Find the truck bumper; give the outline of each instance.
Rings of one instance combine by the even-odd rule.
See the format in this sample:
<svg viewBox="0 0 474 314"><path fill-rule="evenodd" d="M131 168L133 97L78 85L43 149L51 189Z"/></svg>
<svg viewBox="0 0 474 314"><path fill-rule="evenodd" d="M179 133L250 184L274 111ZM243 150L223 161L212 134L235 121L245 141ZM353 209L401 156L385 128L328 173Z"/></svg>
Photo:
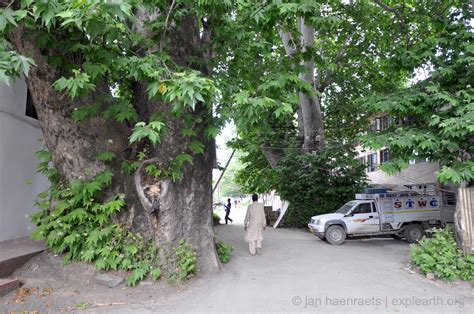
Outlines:
<svg viewBox="0 0 474 314"><path fill-rule="evenodd" d="M309 227L310 232L317 236L321 238L324 237L324 226L320 225L310 224L312 223L308 224L308 229Z"/></svg>

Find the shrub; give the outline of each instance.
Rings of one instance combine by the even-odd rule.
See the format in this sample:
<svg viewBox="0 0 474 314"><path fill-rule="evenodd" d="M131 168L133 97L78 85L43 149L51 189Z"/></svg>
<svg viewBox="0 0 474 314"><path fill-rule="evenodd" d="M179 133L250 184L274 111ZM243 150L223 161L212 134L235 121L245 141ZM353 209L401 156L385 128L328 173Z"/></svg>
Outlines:
<svg viewBox="0 0 474 314"><path fill-rule="evenodd" d="M221 240L220 240L216 242L216 248L218 256L218 257L221 263L226 263L230 260L231 256L231 254L233 250L232 246L228 245L224 242Z"/></svg>
<svg viewBox="0 0 474 314"><path fill-rule="evenodd" d="M353 151L349 148L328 145L325 149L315 154L300 155L298 149L288 149L287 153L281 161L277 170L278 178L275 188L283 200L289 201L290 205L284 219L284 225L294 227L305 227L312 216L327 213L331 213L348 201L353 199L355 194L361 191L365 183L364 166L356 159Z"/></svg>
<svg viewBox="0 0 474 314"><path fill-rule="evenodd" d="M90 181L75 181L68 185L60 184L56 177L56 171L48 166L51 155L46 152L40 152L36 155L40 158L39 171L48 176L51 182L51 188L47 191L40 194L36 206L41 209L31 216L31 220L37 227L31 237L36 240L43 240L52 252L65 254L64 258L65 264L74 261L94 262L97 269L105 270L123 270L132 272L127 281L131 287L150 274L154 280L159 278L161 272L156 248L153 241L148 241L139 234L133 233L120 225L113 223L112 216L118 213L125 205L125 195L119 194L105 200L103 191L110 185L113 176L112 172L107 171L100 174Z"/></svg>
<svg viewBox="0 0 474 314"><path fill-rule="evenodd" d="M196 274L197 270L197 262L196 251L193 246L188 243L184 240L180 240L179 244L174 250L173 255L169 261L169 262L174 270L171 273L169 277L170 281L175 282L183 282L189 279Z"/></svg>
<svg viewBox="0 0 474 314"><path fill-rule="evenodd" d="M215 225L219 225L220 223L220 216L217 214L213 212L212 218L213 220L213 224Z"/></svg>
<svg viewBox="0 0 474 314"><path fill-rule="evenodd" d="M465 257L457 246L452 229L439 229L435 231L433 238L424 238L417 244L411 245L411 258L413 263L420 268L420 271L424 274L432 273L437 277L446 280L454 280L458 279L469 280L474 280L474 255Z"/></svg>

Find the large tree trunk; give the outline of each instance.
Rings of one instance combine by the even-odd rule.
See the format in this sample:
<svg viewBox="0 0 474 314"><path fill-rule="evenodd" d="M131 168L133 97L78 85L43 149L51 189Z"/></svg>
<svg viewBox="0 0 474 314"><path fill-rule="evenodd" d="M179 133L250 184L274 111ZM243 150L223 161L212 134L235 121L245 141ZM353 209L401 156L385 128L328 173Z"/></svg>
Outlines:
<svg viewBox="0 0 474 314"><path fill-rule="evenodd" d="M299 99L298 118L298 126L299 134L303 141L302 152L306 153L321 149L324 145L324 126L319 97L317 87L320 82L315 82L315 68L313 58L307 58L300 62L303 70L299 74L299 78L310 85L312 89L312 94L300 92L298 94ZM280 29L280 36L284 48L287 55L291 57L298 52L304 53L311 49L314 43L315 35L314 28L306 23L303 17L298 17L299 47L295 46L294 42L290 33ZM267 150L266 154L268 157L269 153Z"/></svg>
<svg viewBox="0 0 474 314"><path fill-rule="evenodd" d="M209 149L206 154L194 156L193 165L186 165L184 172L184 177L181 181L174 183L168 178L161 181L159 201L159 207L157 212L158 222L157 242L159 245L174 244L178 243L181 239L185 239L196 247L198 254L199 266L201 270L208 271L218 269L220 264L217 258L213 239L214 235L212 220L212 172L213 160L210 158ZM209 140L206 147L209 148Z"/></svg>
<svg viewBox="0 0 474 314"><path fill-rule="evenodd" d="M34 43L34 36L30 34L20 25L8 36L18 52L25 55L31 55L38 66L32 67L26 81L33 100L40 124L43 132L46 145L53 158L53 162L58 168L62 177L69 181L90 179L107 168L105 164L96 160L96 156L99 152L110 151L120 154L127 146L127 136L131 133L128 128L112 121L101 118L93 118L82 123L75 123L72 118L73 111L81 106L100 102L99 98L110 94L108 86L103 83L98 86L96 90L84 98L73 100L55 91L53 87L54 82L63 75L61 71L51 66L44 61L44 57ZM59 52L49 51L50 55Z"/></svg>
<svg viewBox="0 0 474 314"><path fill-rule="evenodd" d="M220 263L216 255L212 219L212 170L214 163L214 146L212 140L205 138L202 133L196 137L192 138L183 135L181 130L185 127L182 119L172 115L170 105L158 102L146 101L147 97L146 86L139 84L135 90L135 106L139 111L139 115L143 115L145 110L149 113L160 112L169 117L167 124L168 131L160 146L152 150L153 158L150 162L162 165L166 165L177 156L185 151L191 141L197 140L204 144L204 154L193 154L193 165L187 164L184 168L183 179L177 182L173 182L168 178L163 178L157 183L159 192L155 197L155 208L150 209L154 212L156 219L156 227L155 237L158 245L176 245L182 238L196 247L198 254L198 265L201 270L208 271L220 269ZM180 66L193 68L197 66L188 63L194 58L205 60L204 52L199 35L199 24L194 16L184 16L177 23L168 27L167 37L161 40L169 40L170 54L174 62ZM186 113L192 116L203 118L203 122L195 125L195 128L203 131L212 117L212 112L201 104ZM136 13L138 21L147 21L153 18L153 14L144 10ZM205 65L195 69L206 73L207 69ZM145 100L145 104L139 102ZM142 32L145 36L149 34ZM143 176L143 172L138 175ZM152 204L148 203L145 207Z"/></svg>
<svg viewBox="0 0 474 314"><path fill-rule="evenodd" d="M151 160L144 162L135 175L121 174L119 162L106 163L95 160L98 153L106 151L114 152L118 159L129 159L133 153L129 150L128 139L131 132L130 127L99 117L76 123L72 119L72 112L77 108L86 104L96 103L99 97L110 95L110 89L105 82L93 92L79 100L72 100L54 90L53 83L65 74L46 63L44 54L55 55L61 52L40 50L35 45L34 34L28 34L23 27L19 26L8 36L18 53L31 56L35 61L37 66L31 69L27 81L43 132L46 146L53 156L53 163L65 182L90 179L104 170L110 170L115 174L109 194L126 193L126 210L117 217L121 222L127 222L131 229L155 240L158 246L174 247L182 239L194 245L198 254L198 269L205 271L219 270L220 266L215 249L212 222L212 171L213 161L212 142L201 135L197 138L205 145L205 153L193 156L193 165L185 165L183 172L183 180L176 183L165 177L158 180L147 177L143 166L151 162L165 165L183 151L190 139L181 135L182 121L175 116L167 125L170 129L160 147L151 150ZM199 43L199 31L196 21L188 17L184 23L175 26L169 31L172 37L171 54L177 64L186 65L188 56L192 55L196 56ZM137 81L135 91L135 104L141 120L148 121L151 113L157 110L169 112L170 105L149 101L146 92L146 87ZM196 110L196 114L210 118L212 112L203 112L204 105ZM144 190L145 185L155 187L155 195ZM207 123L205 118L202 127Z"/></svg>
<svg viewBox="0 0 474 314"><path fill-rule="evenodd" d="M305 82L311 85L314 94L308 95L301 92L299 94L299 102L302 115L304 135L303 150L305 152L311 152L321 148L324 144L324 132L323 119L321 111L319 97L315 94L317 93L315 81L314 82L315 72L314 61L311 59L302 61L304 72L299 74L299 78ZM314 43L314 28L306 24L303 17L298 18L298 28L301 34L300 39L303 53L312 47Z"/></svg>

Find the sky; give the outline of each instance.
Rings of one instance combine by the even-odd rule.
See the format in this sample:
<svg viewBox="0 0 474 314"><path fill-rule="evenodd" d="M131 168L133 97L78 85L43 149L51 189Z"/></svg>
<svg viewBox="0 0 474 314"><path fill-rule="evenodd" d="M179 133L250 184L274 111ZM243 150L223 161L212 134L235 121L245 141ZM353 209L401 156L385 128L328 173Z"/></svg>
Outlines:
<svg viewBox="0 0 474 314"><path fill-rule="evenodd" d="M220 166L224 167L230 156L232 152L232 149L227 147L226 144L231 139L235 138L236 134L235 126L231 123L227 123L220 133L216 138L217 160Z"/></svg>

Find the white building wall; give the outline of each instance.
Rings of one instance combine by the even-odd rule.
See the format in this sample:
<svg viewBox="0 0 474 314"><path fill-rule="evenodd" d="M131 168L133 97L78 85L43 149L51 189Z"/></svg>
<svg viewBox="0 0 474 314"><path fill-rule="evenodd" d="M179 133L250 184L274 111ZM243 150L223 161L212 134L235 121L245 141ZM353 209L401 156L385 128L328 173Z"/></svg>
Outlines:
<svg viewBox="0 0 474 314"><path fill-rule="evenodd" d="M15 85L9 86L0 83L0 241L8 240L28 236L33 229L28 216L35 211L32 204L37 194L47 189L48 185L47 179L36 173L38 161L33 153L43 148L42 135L38 122L34 119L25 116L27 89L24 81L18 80ZM28 184L29 179L33 182Z"/></svg>

